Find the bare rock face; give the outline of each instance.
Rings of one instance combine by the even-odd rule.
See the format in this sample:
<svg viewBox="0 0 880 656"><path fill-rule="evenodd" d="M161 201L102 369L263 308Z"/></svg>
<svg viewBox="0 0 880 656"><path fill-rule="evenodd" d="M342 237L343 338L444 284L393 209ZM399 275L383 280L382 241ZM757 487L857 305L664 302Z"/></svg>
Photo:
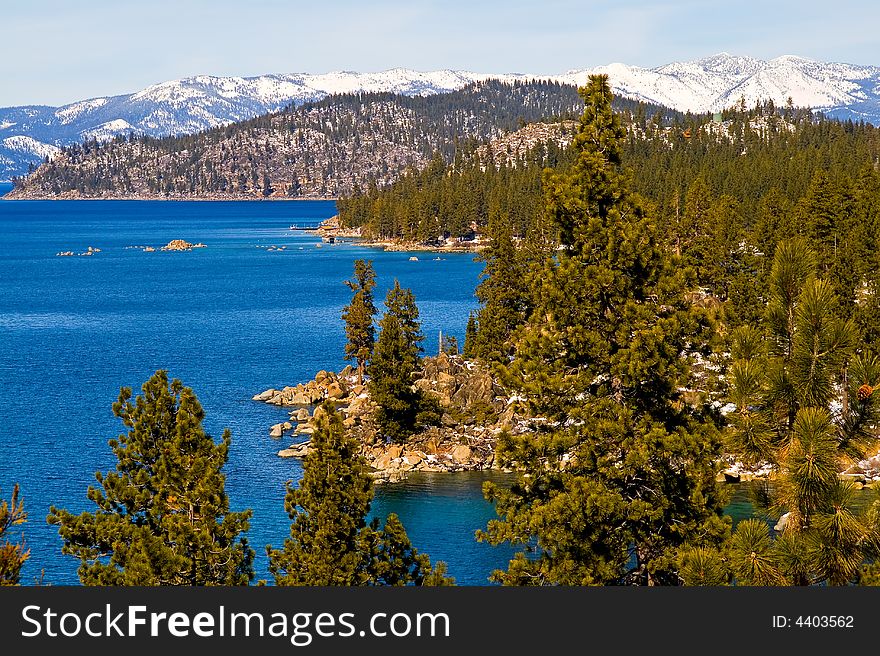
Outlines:
<svg viewBox="0 0 880 656"><path fill-rule="evenodd" d="M495 399L493 388L493 382L491 376L486 372L476 372L469 375L462 381L452 398L453 403L459 407L464 408L470 408L479 405L491 406Z"/></svg>
<svg viewBox="0 0 880 656"><path fill-rule="evenodd" d="M444 409L451 409L465 413L478 408L482 409L491 408L497 411L503 410L507 402L497 397L499 392L489 371L471 362L466 362L460 357L442 353L436 357L425 359L420 378L414 384L424 392L433 395Z"/></svg>

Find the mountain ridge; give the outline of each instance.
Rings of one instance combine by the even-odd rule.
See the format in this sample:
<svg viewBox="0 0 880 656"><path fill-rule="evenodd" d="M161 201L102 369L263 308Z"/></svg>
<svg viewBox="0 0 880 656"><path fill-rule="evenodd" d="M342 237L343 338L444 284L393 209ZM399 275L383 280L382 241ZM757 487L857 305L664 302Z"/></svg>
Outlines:
<svg viewBox="0 0 880 656"><path fill-rule="evenodd" d="M158 83L131 94L86 99L58 107L36 105L0 108L0 181L25 174L30 166L55 153L58 147L92 139L104 140L131 132L153 136L188 134L278 111L289 104L299 105L342 93L388 92L411 96L450 93L471 84L495 78L504 82L546 80L577 86L584 84L591 73L608 73L615 94L683 111L714 112L734 105L743 97L748 105L769 98L780 106L790 97L795 106L817 108L832 117L857 120L880 124L880 67L817 61L786 54L768 61L721 53L689 62L674 62L650 69L616 63L590 68L570 70L560 75L496 74L450 70L423 72L402 68L370 73L341 71L319 74L271 74L249 77L202 75ZM12 137L28 137L30 141L7 141Z"/></svg>

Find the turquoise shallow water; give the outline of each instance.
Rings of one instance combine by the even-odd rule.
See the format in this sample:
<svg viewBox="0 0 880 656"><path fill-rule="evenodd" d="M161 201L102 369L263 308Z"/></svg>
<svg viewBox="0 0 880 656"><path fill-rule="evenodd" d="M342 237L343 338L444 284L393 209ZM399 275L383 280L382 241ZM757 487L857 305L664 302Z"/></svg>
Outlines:
<svg viewBox="0 0 880 656"><path fill-rule="evenodd" d="M24 573L28 582L44 570L47 584L76 583L76 561L60 554L60 539L44 520L52 503L74 510L90 508L84 494L96 471L115 466L107 441L122 429L110 410L121 385L137 387L158 368L165 368L195 389L207 413L206 426L216 436L227 426L233 433L227 488L234 507L255 509L249 540L258 553L258 576L266 577L265 544L281 545L290 524L283 510L284 481L299 477L299 461L278 459L275 454L288 441L269 439L267 427L287 416L285 411L249 400L258 390L308 380L317 370L343 367L343 333L340 314L350 292L341 282L351 275L354 258L373 259L381 298L396 278L414 291L422 316L427 348L434 348L439 330L462 338L468 313L477 305L473 293L481 267L468 255L421 256L418 262L409 261L410 253L387 253L350 244L317 247L317 237L287 229L292 224L316 223L336 212L333 202L250 203L83 201L57 202L0 202L0 493L19 481L31 519L23 528L33 553ZM480 494L482 476L466 475L424 479L378 489L374 509L378 513L399 512L415 544L447 564L460 583L483 584L493 568L505 565L510 552L474 543L473 534L493 513ZM147 253L129 246L160 246L177 237L209 246L186 253ZM55 257L61 251L84 252L90 245L102 251L90 257ZM272 246L286 246L284 251L268 252Z"/></svg>

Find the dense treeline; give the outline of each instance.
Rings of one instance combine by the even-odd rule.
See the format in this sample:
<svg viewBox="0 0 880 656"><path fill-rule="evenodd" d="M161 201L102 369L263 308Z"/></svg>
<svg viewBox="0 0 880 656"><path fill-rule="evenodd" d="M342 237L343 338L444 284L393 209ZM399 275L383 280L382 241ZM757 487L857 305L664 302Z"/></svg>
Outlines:
<svg viewBox="0 0 880 656"><path fill-rule="evenodd" d="M778 109L767 103L748 110L738 107L715 117L678 117L669 128L647 117L643 111L618 113L627 132L620 151L631 172L631 188L653 203L660 239L698 272L698 283L727 305L727 319L735 324L753 320L777 241L799 235L809 238L817 250L821 270L845 303L845 312L864 314L859 321L872 340L876 334L874 290L878 260L874 247L880 237L880 130L868 124L832 121L790 108ZM515 241L547 229L542 224L543 169L571 166L572 151L551 140L512 154L512 164L490 165L499 160L484 149L463 154L448 168L438 156L421 171L411 172L384 190L373 186L338 202L344 225L363 226L369 234L424 241L446 236L464 237L474 232L491 233L492 222L502 216Z"/></svg>

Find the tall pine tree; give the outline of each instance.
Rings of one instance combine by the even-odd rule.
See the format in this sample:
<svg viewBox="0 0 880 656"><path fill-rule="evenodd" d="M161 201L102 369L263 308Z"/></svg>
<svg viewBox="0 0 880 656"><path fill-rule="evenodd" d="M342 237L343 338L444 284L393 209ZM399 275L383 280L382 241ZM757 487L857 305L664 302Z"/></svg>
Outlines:
<svg viewBox="0 0 880 656"><path fill-rule="evenodd" d="M488 230L490 241L488 246L475 258L486 263L481 281L476 290L476 295L482 305L476 317L476 332L469 345L470 355L492 362L506 362L510 351L510 339L514 331L526 321L529 305L527 281L527 270L522 253L518 250L514 241L509 217L498 212L490 215Z"/></svg>
<svg viewBox="0 0 880 656"><path fill-rule="evenodd" d="M303 462L303 477L297 488L289 483L284 506L292 520L290 535L282 549L267 548L270 563L269 568L277 585L344 586L385 585L447 585L454 582L445 576L445 564L441 562L432 568L429 557L413 547L402 524L394 513L388 516L380 530L378 517L368 525L366 521L373 496L372 482L355 438L347 435L340 416L330 404L326 404Z"/></svg>
<svg viewBox="0 0 880 656"><path fill-rule="evenodd" d="M368 371L370 378L368 387L371 398L378 406L376 417L379 428L383 435L393 440L402 441L415 431L425 400L422 394L413 384L413 376L420 362L421 344L424 338L421 332L418 309L411 291L400 287L399 281L395 280L394 287L388 292L385 303L387 309L380 322L380 332Z"/></svg>
<svg viewBox="0 0 880 656"><path fill-rule="evenodd" d="M142 394L132 403L132 389L123 387L113 409L128 431L109 443L118 461L115 471L95 476L101 488L89 487L87 496L98 509L76 515L53 506L48 521L57 525L64 543L63 552L80 558L79 577L84 585L246 585L254 577L253 554L242 534L248 530L251 511L230 512L222 467L226 464L231 438L227 428L219 445L203 429L204 412L193 391L176 379L169 384L167 372L159 370L142 386Z"/></svg>
<svg viewBox="0 0 880 656"><path fill-rule="evenodd" d="M560 246L544 263L532 295L537 304L524 328L516 335L514 358L502 378L545 423L536 434L502 435L497 451L500 462L525 474L510 490L486 486L501 518L490 522L480 538L495 544L506 542L525 547L495 579L506 584L679 584L678 553L683 546L710 547L724 539L729 525L722 517L724 498L715 480L721 445L711 418L683 400L680 389L688 386L690 355L706 350L711 328L704 313L684 301L689 281L659 245L653 224L641 200L629 191L629 178L621 169L621 150L626 136L611 108L611 93L606 76L593 76L581 93L586 105L573 145L576 161L570 172L547 172L544 185L547 216L559 231Z"/></svg>
<svg viewBox="0 0 880 656"><path fill-rule="evenodd" d="M375 334L373 318L377 312L373 299L372 291L375 286L375 274L371 262L358 259L354 263L354 279L346 281L346 285L354 292L353 297L349 305L345 307L342 316L345 326L347 341L345 348L345 359L355 359L357 364L358 382L362 385L367 362L371 357L374 346Z"/></svg>

